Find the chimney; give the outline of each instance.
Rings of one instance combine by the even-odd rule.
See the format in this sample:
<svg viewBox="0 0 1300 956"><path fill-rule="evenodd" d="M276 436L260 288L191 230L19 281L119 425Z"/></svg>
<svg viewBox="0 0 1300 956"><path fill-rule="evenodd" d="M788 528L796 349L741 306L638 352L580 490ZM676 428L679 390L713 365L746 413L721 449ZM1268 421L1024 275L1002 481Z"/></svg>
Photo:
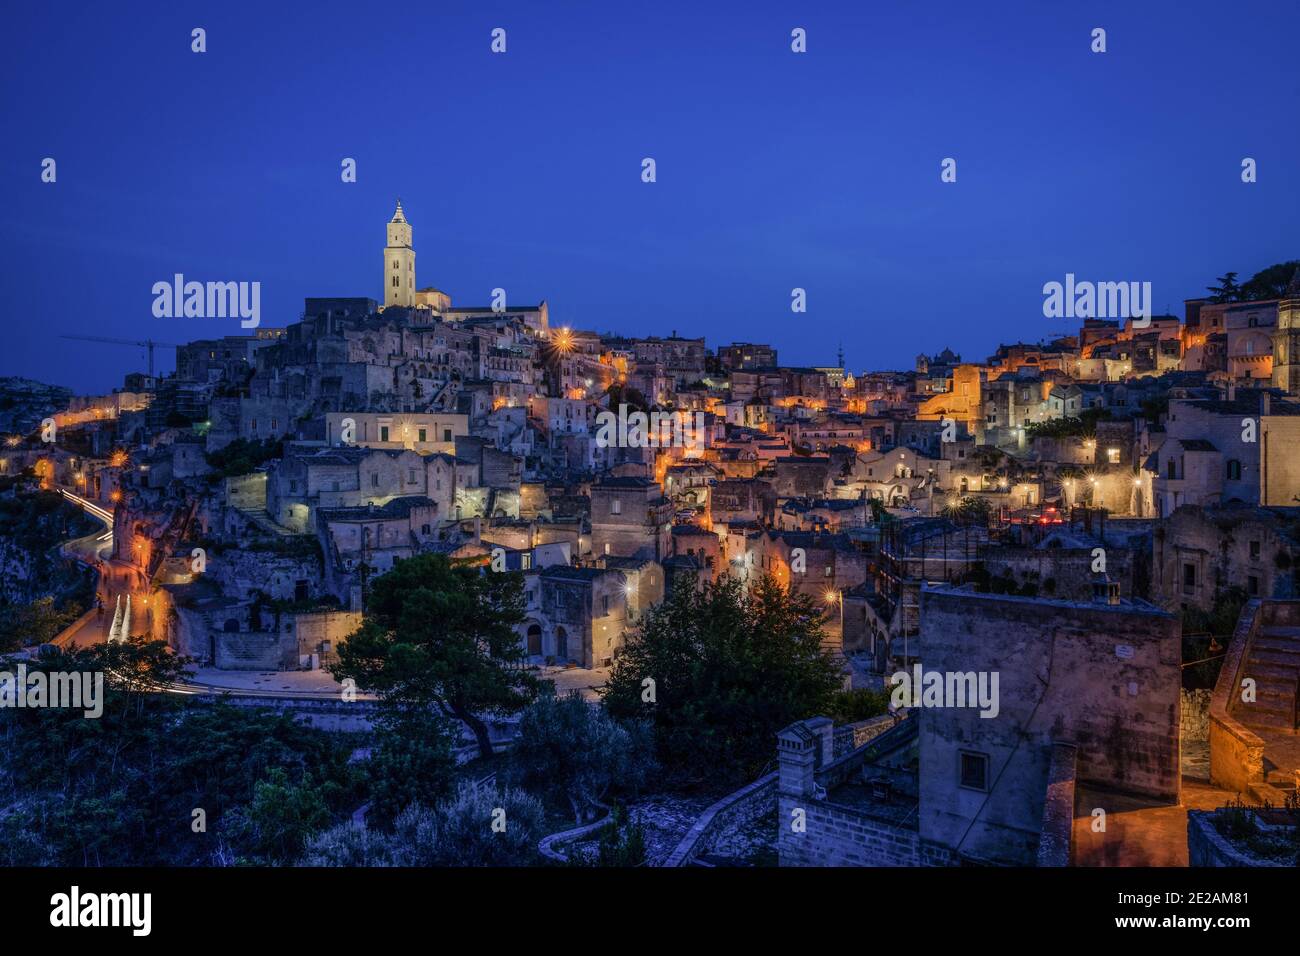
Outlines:
<svg viewBox="0 0 1300 956"><path fill-rule="evenodd" d="M798 797L812 796L815 780L815 773L819 743L819 735L811 733L802 721L790 725L777 733L778 763L778 791L784 795Z"/></svg>
<svg viewBox="0 0 1300 956"><path fill-rule="evenodd" d="M1261 416L1266 416L1270 414L1271 410L1271 394L1267 389L1261 390Z"/></svg>

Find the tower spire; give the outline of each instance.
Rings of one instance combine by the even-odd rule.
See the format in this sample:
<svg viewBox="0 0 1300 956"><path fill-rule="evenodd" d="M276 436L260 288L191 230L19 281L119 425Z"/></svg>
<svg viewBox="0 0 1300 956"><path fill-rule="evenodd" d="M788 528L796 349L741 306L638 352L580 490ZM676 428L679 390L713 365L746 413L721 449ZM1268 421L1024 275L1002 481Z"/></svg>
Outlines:
<svg viewBox="0 0 1300 956"><path fill-rule="evenodd" d="M412 226L405 217L398 197L394 216L386 226L387 242L384 252L384 307L393 306L412 308L415 304L415 252L412 245Z"/></svg>

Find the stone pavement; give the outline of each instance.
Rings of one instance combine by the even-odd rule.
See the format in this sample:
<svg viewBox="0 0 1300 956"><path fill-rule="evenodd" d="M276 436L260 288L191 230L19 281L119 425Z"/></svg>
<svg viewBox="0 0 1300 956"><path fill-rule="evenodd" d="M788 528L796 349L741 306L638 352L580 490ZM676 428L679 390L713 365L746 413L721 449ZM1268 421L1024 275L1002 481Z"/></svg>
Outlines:
<svg viewBox="0 0 1300 956"><path fill-rule="evenodd" d="M1239 795L1184 776L1182 783L1182 800L1180 805L1160 804L1145 798L1099 791L1081 785L1076 792L1075 814L1071 866L1160 866L1183 867L1188 866L1187 813L1188 809L1209 810L1222 806ZM1099 807L1106 811L1106 832L1093 832L1092 810Z"/></svg>

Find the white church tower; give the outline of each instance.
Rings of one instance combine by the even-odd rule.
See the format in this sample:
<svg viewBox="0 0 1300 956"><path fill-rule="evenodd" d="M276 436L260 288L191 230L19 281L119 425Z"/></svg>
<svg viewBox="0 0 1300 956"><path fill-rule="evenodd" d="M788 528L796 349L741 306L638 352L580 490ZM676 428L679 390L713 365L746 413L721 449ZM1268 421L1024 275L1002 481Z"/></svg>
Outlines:
<svg viewBox="0 0 1300 956"><path fill-rule="evenodd" d="M394 216L387 224L387 243L384 253L384 306L414 307L415 302L415 252L412 246L412 227L405 218L399 198Z"/></svg>

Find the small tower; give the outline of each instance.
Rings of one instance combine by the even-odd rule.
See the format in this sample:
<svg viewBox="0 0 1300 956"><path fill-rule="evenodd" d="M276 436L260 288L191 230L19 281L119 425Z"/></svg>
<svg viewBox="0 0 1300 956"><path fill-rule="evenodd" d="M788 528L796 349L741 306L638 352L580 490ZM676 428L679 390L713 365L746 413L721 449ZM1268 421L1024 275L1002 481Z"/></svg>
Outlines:
<svg viewBox="0 0 1300 956"><path fill-rule="evenodd" d="M1300 269L1297 269L1278 305L1277 327L1273 334L1273 351L1272 386L1286 391L1290 396L1300 396Z"/></svg>
<svg viewBox="0 0 1300 956"><path fill-rule="evenodd" d="M384 253L384 306L414 307L415 302L415 252L412 246L412 227L404 216L399 198L394 215L387 225L387 243Z"/></svg>

